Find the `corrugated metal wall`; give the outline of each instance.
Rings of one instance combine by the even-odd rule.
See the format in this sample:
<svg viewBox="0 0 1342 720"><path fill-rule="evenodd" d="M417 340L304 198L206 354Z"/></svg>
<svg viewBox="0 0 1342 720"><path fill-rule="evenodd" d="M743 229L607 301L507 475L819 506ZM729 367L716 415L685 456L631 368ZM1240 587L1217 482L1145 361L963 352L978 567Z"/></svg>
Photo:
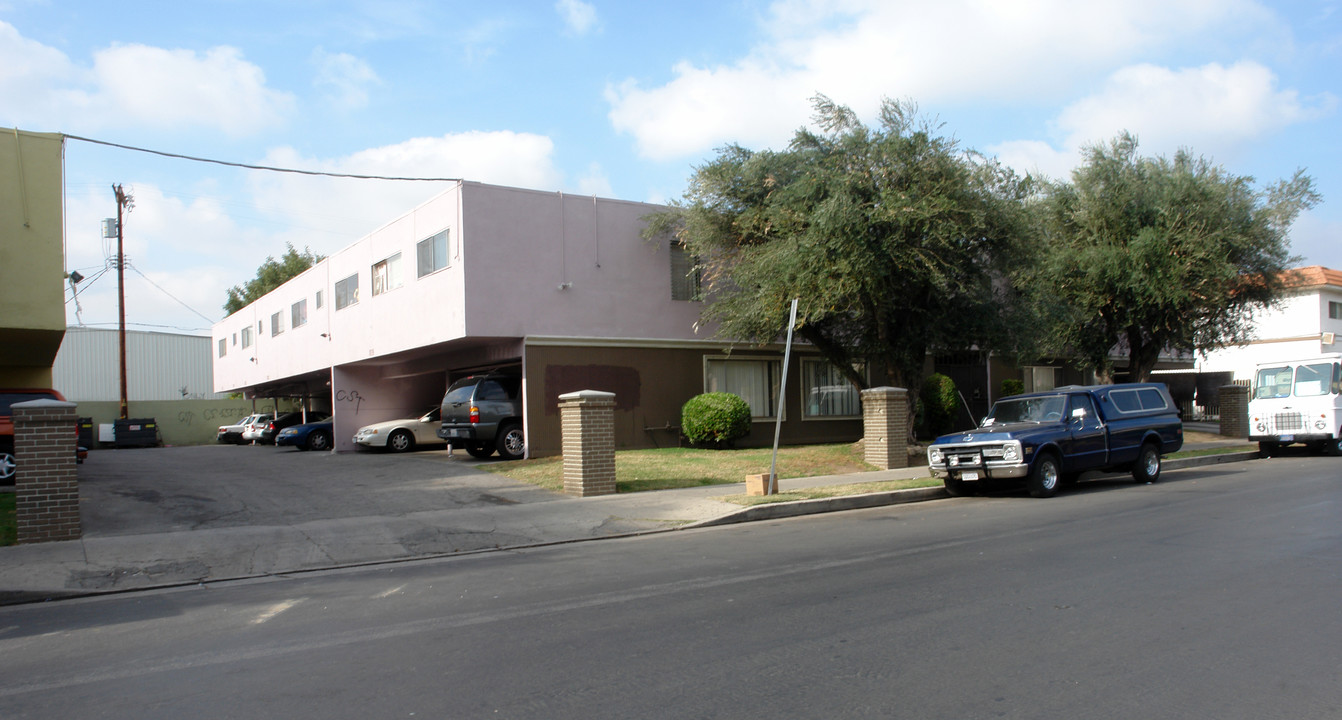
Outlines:
<svg viewBox="0 0 1342 720"><path fill-rule="evenodd" d="M127 381L129 401L157 401L226 398L226 394L212 393L211 337L127 330ZM53 384L69 401L118 401L120 396L118 334L116 330L69 327L53 366Z"/></svg>

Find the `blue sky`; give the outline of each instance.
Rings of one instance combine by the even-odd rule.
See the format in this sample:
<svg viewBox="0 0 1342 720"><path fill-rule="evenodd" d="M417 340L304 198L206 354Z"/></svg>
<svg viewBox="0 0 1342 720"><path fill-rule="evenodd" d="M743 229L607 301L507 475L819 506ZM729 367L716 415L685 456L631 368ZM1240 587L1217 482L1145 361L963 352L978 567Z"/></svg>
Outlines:
<svg viewBox="0 0 1342 720"><path fill-rule="evenodd" d="M682 195L691 172L725 143L780 148L810 119L809 97L823 92L872 121L882 97L911 99L969 148L997 156L1018 169L1066 177L1082 148L1126 129L1138 135L1144 155L1170 155L1183 147L1264 185L1306 168L1325 201L1297 221L1290 239L1302 262L1342 269L1342 11L1338 1L1156 0L1087 1L720 0L715 2L433 2L416 0L129 3L0 0L0 123L25 130L55 132L223 161L360 174L445 177L659 203ZM170 159L71 140L66 149L68 266L91 278L66 310L70 324L115 325L115 273L99 275L109 252L98 222L116 213L110 185L121 182L136 197L126 223L128 320L133 328L203 332L221 316L226 287L249 280L266 256L282 254L286 242L328 255L444 189L446 185L353 181L273 174Z"/></svg>

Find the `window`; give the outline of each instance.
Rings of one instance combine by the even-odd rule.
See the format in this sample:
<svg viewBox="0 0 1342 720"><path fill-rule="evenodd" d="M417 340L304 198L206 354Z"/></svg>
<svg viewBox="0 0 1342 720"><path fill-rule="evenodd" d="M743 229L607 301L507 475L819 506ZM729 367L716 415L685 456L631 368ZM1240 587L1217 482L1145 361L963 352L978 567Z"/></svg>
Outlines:
<svg viewBox="0 0 1342 720"><path fill-rule="evenodd" d="M779 385L779 361L759 359L723 359L705 358L705 392L728 392L738 395L746 401L751 408L753 419L774 418Z"/></svg>
<svg viewBox="0 0 1342 720"><path fill-rule="evenodd" d="M1026 388L1026 392L1040 392L1054 389L1056 384L1055 375L1055 368L1051 367L1035 366L1025 368L1029 371L1029 378L1032 384Z"/></svg>
<svg viewBox="0 0 1342 720"><path fill-rule="evenodd" d="M1333 371L1333 366L1327 362L1319 364L1301 365L1296 370L1293 395L1297 397L1304 397L1319 396L1329 394L1331 387Z"/></svg>
<svg viewBox="0 0 1342 720"><path fill-rule="evenodd" d="M296 328L300 327L306 324L307 320L307 316L306 299L302 299L291 306L291 327Z"/></svg>
<svg viewBox="0 0 1342 720"><path fill-rule="evenodd" d="M372 295L376 296L393 289L401 287L402 283L401 276L401 254L398 253L372 266Z"/></svg>
<svg viewBox="0 0 1342 720"><path fill-rule="evenodd" d="M238 342L238 337L237 333L233 333L232 336L232 345L236 346Z"/></svg>
<svg viewBox="0 0 1342 720"><path fill-rule="evenodd" d="M283 315L282 311L280 311L272 314L270 319L272 328L271 333L273 337L284 332Z"/></svg>
<svg viewBox="0 0 1342 720"><path fill-rule="evenodd" d="M683 244L677 241L671 241L669 245L672 301L692 301L701 299L701 272L696 258L689 253Z"/></svg>
<svg viewBox="0 0 1342 720"><path fill-rule="evenodd" d="M323 293L321 290L317 290L315 297L315 309L321 309L323 306Z"/></svg>
<svg viewBox="0 0 1342 720"><path fill-rule="evenodd" d="M444 230L431 237L417 243L417 277L421 277L448 266L448 230Z"/></svg>
<svg viewBox="0 0 1342 720"><path fill-rule="evenodd" d="M336 282L335 287L335 308L337 311L358 302L358 276L355 274Z"/></svg>
<svg viewBox="0 0 1342 720"><path fill-rule="evenodd" d="M1330 319L1342 319L1342 303L1339 302L1329 301L1328 306Z"/></svg>
<svg viewBox="0 0 1342 720"><path fill-rule="evenodd" d="M1152 388L1112 390L1108 396L1114 407L1121 413L1129 413L1165 409L1167 404L1163 396L1159 391Z"/></svg>
<svg viewBox="0 0 1342 720"><path fill-rule="evenodd" d="M224 357L226 354L228 344L227 342L227 338L220 338L217 345L218 347L218 357Z"/></svg>
<svg viewBox="0 0 1342 720"><path fill-rule="evenodd" d="M247 348L251 346L252 342L252 331L250 326L242 329L242 348Z"/></svg>
<svg viewBox="0 0 1342 720"><path fill-rule="evenodd" d="M857 388L832 364L824 359L802 359L803 418L825 418L856 417L861 415L860 397Z"/></svg>

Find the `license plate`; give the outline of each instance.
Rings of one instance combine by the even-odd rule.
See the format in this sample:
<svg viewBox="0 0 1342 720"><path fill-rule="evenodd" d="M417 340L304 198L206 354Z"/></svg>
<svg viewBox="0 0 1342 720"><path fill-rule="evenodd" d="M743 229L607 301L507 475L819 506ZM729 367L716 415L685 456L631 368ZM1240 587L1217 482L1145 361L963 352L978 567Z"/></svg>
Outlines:
<svg viewBox="0 0 1342 720"><path fill-rule="evenodd" d="M456 429L449 429L447 432L449 437L460 437L460 431Z"/></svg>
<svg viewBox="0 0 1342 720"><path fill-rule="evenodd" d="M1285 442L1294 442L1294 435L1280 435L1280 441Z"/></svg>
<svg viewBox="0 0 1342 720"><path fill-rule="evenodd" d="M961 480L968 481L975 481L979 479L979 473L975 472L961 472Z"/></svg>

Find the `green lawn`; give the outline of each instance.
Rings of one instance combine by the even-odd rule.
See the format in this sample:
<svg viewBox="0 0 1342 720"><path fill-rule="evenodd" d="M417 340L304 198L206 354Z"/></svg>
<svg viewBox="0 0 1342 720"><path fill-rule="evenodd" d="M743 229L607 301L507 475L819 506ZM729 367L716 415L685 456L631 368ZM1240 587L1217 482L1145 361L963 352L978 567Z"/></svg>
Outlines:
<svg viewBox="0 0 1342 720"><path fill-rule="evenodd" d="M772 448L721 450L666 448L616 452L616 471L617 491L623 493L743 482L747 475L769 472ZM781 447L778 454L778 474L780 478L808 477L873 471L879 469L864 462L858 444L842 444ZM484 465L483 469L552 490L562 490L562 457L556 456L530 460Z"/></svg>
<svg viewBox="0 0 1342 720"><path fill-rule="evenodd" d="M16 527L16 495L11 492L0 493L0 546L15 545L17 536Z"/></svg>

